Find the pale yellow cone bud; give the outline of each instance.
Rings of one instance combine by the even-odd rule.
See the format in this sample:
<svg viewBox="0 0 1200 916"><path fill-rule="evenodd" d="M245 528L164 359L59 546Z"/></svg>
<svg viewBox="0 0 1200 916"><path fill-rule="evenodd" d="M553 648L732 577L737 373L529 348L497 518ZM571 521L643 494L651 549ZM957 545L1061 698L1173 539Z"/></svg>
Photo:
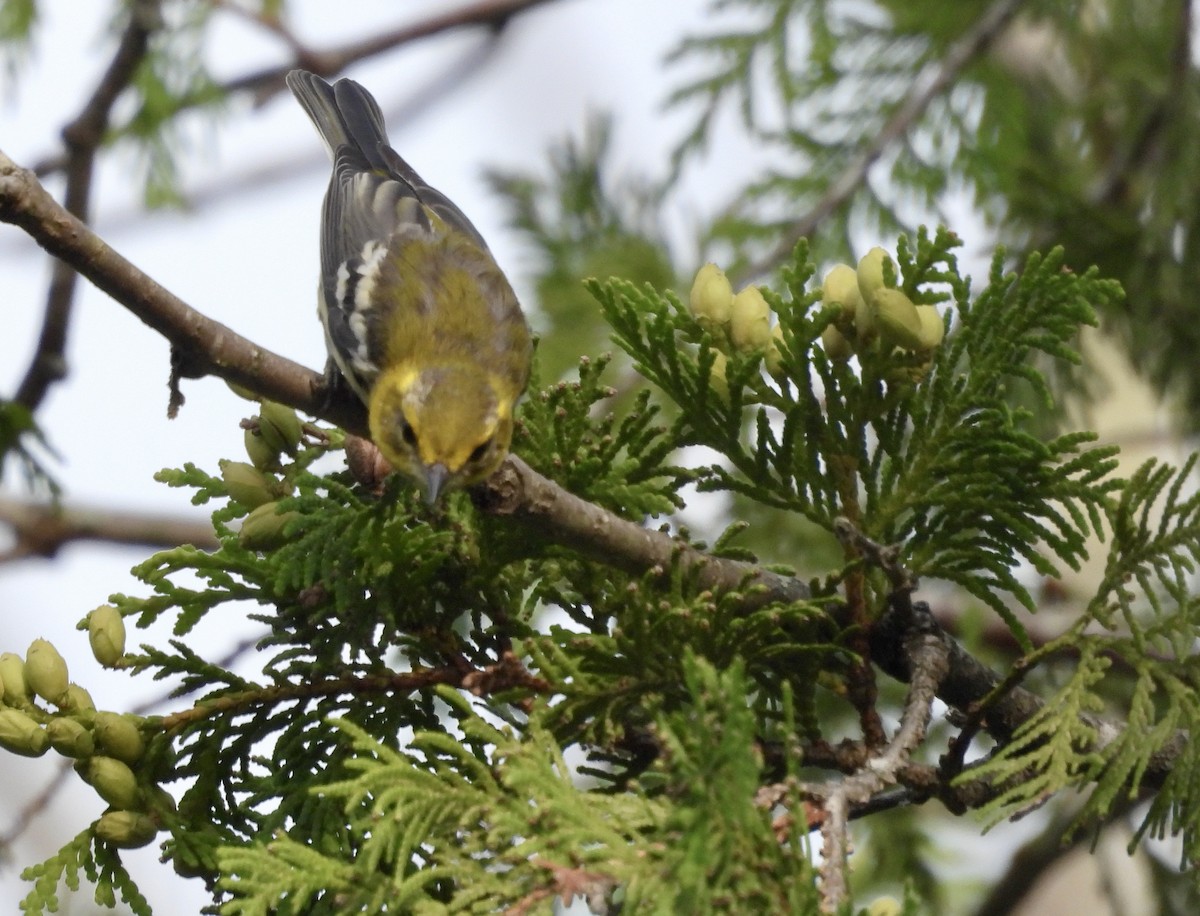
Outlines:
<svg viewBox="0 0 1200 916"><path fill-rule="evenodd" d="M285 488L278 480L250 464L222 459L219 463L222 479L231 498L247 508L252 509L269 502L277 500L284 495Z"/></svg>
<svg viewBox="0 0 1200 916"><path fill-rule="evenodd" d="M785 381L787 375L783 363L783 345L784 341L782 324L777 324L772 328L770 341L767 348L764 360L768 373L779 382Z"/></svg>
<svg viewBox="0 0 1200 916"><path fill-rule="evenodd" d="M225 380L226 385L233 393L239 397L249 401L258 401L260 396L250 389L229 380Z"/></svg>
<svg viewBox="0 0 1200 916"><path fill-rule="evenodd" d="M890 896L877 898L867 907L867 916L901 916L903 909L899 901L895 898Z"/></svg>
<svg viewBox="0 0 1200 916"><path fill-rule="evenodd" d="M97 821L94 829L97 837L112 846L129 849L142 847L153 841L159 829L153 817L135 811L119 810L106 812Z"/></svg>
<svg viewBox="0 0 1200 916"><path fill-rule="evenodd" d="M821 338L823 347L827 356L831 361L844 362L854 355L854 347L851 341L846 338L835 324L830 324L822 331Z"/></svg>
<svg viewBox="0 0 1200 916"><path fill-rule="evenodd" d="M286 524L294 518L298 517L298 513L292 512L278 513L278 502L271 502L258 507L249 513L243 521L239 534L239 543L244 547L251 550L269 550L279 546L284 542L283 532Z"/></svg>
<svg viewBox="0 0 1200 916"><path fill-rule="evenodd" d="M39 757L49 749L49 738L45 729L27 714L15 709L7 708L0 710L0 746L12 753L29 757Z"/></svg>
<svg viewBox="0 0 1200 916"><path fill-rule="evenodd" d="M736 349L744 353L762 352L767 347L771 339L770 308L758 287L752 285L746 287L733 298L731 309L729 331L730 341Z"/></svg>
<svg viewBox="0 0 1200 916"><path fill-rule="evenodd" d="M838 305L841 310L837 323L842 331L848 332L855 327L857 316L862 307L862 300L858 285L857 274L854 268L846 264L837 264L827 273L822 286L822 302L827 305Z"/></svg>
<svg viewBox="0 0 1200 916"><path fill-rule="evenodd" d="M95 705L92 698L87 690L79 685L72 683L68 687L63 708L75 713L95 711Z"/></svg>
<svg viewBox="0 0 1200 916"><path fill-rule="evenodd" d="M876 316L881 337L888 343L910 350L920 348L922 337L922 321L916 307L901 290L884 288L875 292Z"/></svg>
<svg viewBox="0 0 1200 916"><path fill-rule="evenodd" d="M715 336L727 326L730 320L733 300L732 287L724 272L715 264L710 262L701 267L697 273L690 292L689 301L690 310L702 327Z"/></svg>
<svg viewBox="0 0 1200 916"><path fill-rule="evenodd" d="M45 639L36 639L31 644L26 654L25 675L28 686L37 695L57 705L59 700L63 699L69 683L69 677L66 662L56 648Z"/></svg>
<svg viewBox="0 0 1200 916"><path fill-rule="evenodd" d="M46 729L51 747L63 756L75 759L89 758L94 754L94 741L91 731L76 719L59 716L48 722Z"/></svg>
<svg viewBox="0 0 1200 916"><path fill-rule="evenodd" d="M139 790L134 773L124 762L110 757L97 756L88 760L86 779L105 802L115 808L132 808L137 806L139 799Z"/></svg>
<svg viewBox="0 0 1200 916"><path fill-rule="evenodd" d="M856 279L862 302L862 307L856 315L856 324L859 339L863 340L876 332L877 293L885 288L884 271L884 262L891 260L887 252L879 247L873 247L859 262L856 274Z"/></svg>
<svg viewBox="0 0 1200 916"><path fill-rule="evenodd" d="M301 440L302 434L302 425L294 410L281 404L263 399L261 407L259 421L259 431L266 443L276 451L294 454Z"/></svg>
<svg viewBox="0 0 1200 916"><path fill-rule="evenodd" d="M18 654L7 652L0 655L0 678L3 682L5 702L9 705L16 705L28 699L29 691L25 671L25 662Z"/></svg>
<svg viewBox="0 0 1200 916"><path fill-rule="evenodd" d="M106 667L114 667L125 654L126 632L123 617L118 609L110 605L103 605L92 611L88 617L89 642L94 656L99 663Z"/></svg>
<svg viewBox="0 0 1200 916"><path fill-rule="evenodd" d="M918 349L928 351L937 348L945 337L945 325L942 316L933 305L918 305L916 308L921 322L920 341Z"/></svg>
<svg viewBox="0 0 1200 916"><path fill-rule="evenodd" d="M277 468L279 464L280 450L272 448L258 431L253 429L246 429L244 433L244 442L246 451L253 465L258 468L266 470Z"/></svg>
<svg viewBox="0 0 1200 916"><path fill-rule="evenodd" d="M93 729L96 742L100 749L109 755L129 765L134 765L141 757L146 747L135 717L111 712L98 712L95 717Z"/></svg>
<svg viewBox="0 0 1200 916"><path fill-rule="evenodd" d="M891 260L890 255L882 247L873 247L859 262L856 273L856 280L862 300L867 303L878 291L885 288L884 269L884 263Z"/></svg>

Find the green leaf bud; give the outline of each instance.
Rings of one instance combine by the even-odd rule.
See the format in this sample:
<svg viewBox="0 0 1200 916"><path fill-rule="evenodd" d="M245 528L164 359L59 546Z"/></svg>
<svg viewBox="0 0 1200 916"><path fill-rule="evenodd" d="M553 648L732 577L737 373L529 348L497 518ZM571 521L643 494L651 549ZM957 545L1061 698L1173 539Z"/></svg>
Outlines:
<svg viewBox="0 0 1200 916"><path fill-rule="evenodd" d="M237 502L250 509L278 499L285 493L284 488L278 480L249 464L221 459L219 463L222 477L229 495Z"/></svg>
<svg viewBox="0 0 1200 916"><path fill-rule="evenodd" d="M916 307L901 290L883 288L877 291L875 297L878 324L881 337L887 342L910 350L920 348L921 344L922 321Z"/></svg>
<svg viewBox="0 0 1200 916"><path fill-rule="evenodd" d="M146 814L125 810L105 812L97 821L94 828L95 834L98 838L115 847L129 849L142 847L153 841L158 831L158 827L154 819Z"/></svg>
<svg viewBox="0 0 1200 916"><path fill-rule="evenodd" d="M831 324L822 331L821 338L826 355L831 361L840 362L846 362L854 353L854 347L852 342L845 337L835 324Z"/></svg>
<svg viewBox="0 0 1200 916"><path fill-rule="evenodd" d="M932 350L939 346L944 338L945 332L945 324L941 315L933 305L917 305L916 309L920 318L921 324L918 349L927 351Z"/></svg>
<svg viewBox="0 0 1200 916"><path fill-rule="evenodd" d="M884 263L891 260L890 256L882 247L873 247L859 262L856 274L856 280L862 300L866 303L870 303L875 294L886 287L884 273Z"/></svg>
<svg viewBox="0 0 1200 916"><path fill-rule="evenodd" d="M106 667L115 667L125 653L126 633L123 617L118 609L110 605L102 605L91 612L88 616L88 626L89 642L94 656L99 663Z"/></svg>
<svg viewBox="0 0 1200 916"><path fill-rule="evenodd" d="M866 911L867 916L900 916L903 912L903 907L897 899L889 896L876 898L869 906Z"/></svg>
<svg viewBox="0 0 1200 916"><path fill-rule="evenodd" d="M25 674L27 685L34 694L48 700L63 696L70 681L65 660L53 644L44 638L39 638L32 641L26 653Z"/></svg>
<svg viewBox="0 0 1200 916"><path fill-rule="evenodd" d="M746 287L733 298L730 315L729 336L734 347L744 353L753 353L765 350L771 340L770 315L770 308L758 287L752 285Z"/></svg>
<svg viewBox="0 0 1200 916"><path fill-rule="evenodd" d="M127 764L135 764L141 757L144 751L144 741L137 723L141 720L136 717L106 711L96 713L93 728L96 741L99 748L111 756Z"/></svg>
<svg viewBox="0 0 1200 916"><path fill-rule="evenodd" d="M18 655L11 652L0 654L0 680L4 685L4 694L5 702L9 705L16 705L27 700L29 693L25 670L25 661Z"/></svg>
<svg viewBox="0 0 1200 916"><path fill-rule="evenodd" d="M730 320L733 298L732 287L724 272L716 265L710 262L701 267L697 273L690 292L689 301L690 310L702 327L715 336L724 329Z"/></svg>
<svg viewBox="0 0 1200 916"><path fill-rule="evenodd" d="M173 812L177 810L177 804L175 798L166 790L160 786L154 785L143 791L144 807L148 810L156 812Z"/></svg>
<svg viewBox="0 0 1200 916"><path fill-rule="evenodd" d="M254 429L246 429L244 433L245 449L251 461L255 467L265 470L277 468L279 464L280 450L272 448L258 431Z"/></svg>
<svg viewBox="0 0 1200 916"><path fill-rule="evenodd" d="M69 682L69 677L66 662L56 648L48 640L38 638L32 642L26 653L25 674L28 685L35 694L57 705L64 698Z"/></svg>
<svg viewBox="0 0 1200 916"><path fill-rule="evenodd" d="M261 406L259 421L259 430L263 438L277 453L282 452L294 454L301 440L302 434L302 425L296 413L293 409L278 403L264 399Z"/></svg>
<svg viewBox="0 0 1200 916"><path fill-rule="evenodd" d="M94 754L95 748L93 736L90 730L74 718L59 716L49 722L46 729L51 747L63 756L75 759L89 758Z"/></svg>
<svg viewBox="0 0 1200 916"><path fill-rule="evenodd" d="M249 513L243 521L239 536L239 542L243 547L253 550L268 550L280 546L284 541L283 532L287 523L299 515L295 512L278 513L278 502L271 502L258 507Z"/></svg>
<svg viewBox="0 0 1200 916"><path fill-rule="evenodd" d="M35 720L25 713L15 709L8 708L0 710L0 747L18 755L30 757L38 757L44 754L49 747L49 738L46 731Z"/></svg>
<svg viewBox="0 0 1200 916"><path fill-rule="evenodd" d="M137 806L140 794L135 775L128 765L121 761L110 757L94 756L88 763L86 778L104 801L116 808L132 808Z"/></svg>

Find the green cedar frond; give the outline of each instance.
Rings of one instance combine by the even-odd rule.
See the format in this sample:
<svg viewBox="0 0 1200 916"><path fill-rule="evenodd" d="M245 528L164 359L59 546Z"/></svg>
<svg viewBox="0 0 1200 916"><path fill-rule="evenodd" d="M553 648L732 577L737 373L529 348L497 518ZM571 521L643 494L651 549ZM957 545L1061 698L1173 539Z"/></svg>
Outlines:
<svg viewBox="0 0 1200 916"><path fill-rule="evenodd" d="M122 864L119 852L112 847L95 840L90 826L66 844L53 857L38 865L26 869L21 873L24 880L34 881L34 887L21 903L21 911L29 916L58 912L57 888L61 881L72 891L78 890L80 871L95 886L94 897L96 903L109 909L114 908L119 900L136 916L151 916L151 910L148 902Z"/></svg>
<svg viewBox="0 0 1200 916"><path fill-rule="evenodd" d="M903 238L898 245L899 287L915 303L929 304L952 299L952 332L933 354L922 355L869 343L859 343L858 364L830 359L817 341L839 312L834 308L814 308L820 293L804 289L813 272L802 244L785 274L786 295L764 291L782 327L781 364L786 380L769 382L758 355L728 354L723 389L711 379L719 345L674 296L616 281L590 284L613 329L615 342L632 357L639 372L665 392L681 411L671 435L682 443L706 445L724 459L705 470L700 488L732 490L768 506L797 513L830 532L839 514L859 520L865 532L882 543L903 543L905 564L916 574L953 580L995 608L1020 632L1002 597L1006 593L1032 609L1034 601L1018 581L1014 568L1022 560L1048 576L1057 571L1052 556L1076 569L1085 555L1087 536L1100 525L1107 497L1120 484L1110 479L1115 449L1090 446L1088 434L1065 434L1046 443L1023 428L1030 416L1009 406L1006 391L1015 384L1029 384L1045 401L1050 389L1029 362L1036 353L1069 363L1079 360L1071 344L1081 325L1095 323L1093 305L1120 295L1115 284L1064 270L1061 251L1031 258L1021 274L1005 274L998 254L988 286L973 299L951 253L958 240L942 229L932 238L920 231L914 245Z"/></svg>
<svg viewBox="0 0 1200 916"><path fill-rule="evenodd" d="M610 358L582 358L577 381L563 381L528 396L522 408L515 449L526 455L534 468L572 492L628 518L640 520L646 516L669 514L683 505L676 492L692 475L665 463L675 447L658 421L660 409L650 402L648 391L640 393L620 417L596 409L617 393L600 380Z"/></svg>
<svg viewBox="0 0 1200 916"><path fill-rule="evenodd" d="M1071 678L1055 698L1020 726L1009 742L984 761L969 768L959 777L959 781L982 780L996 787L996 795L980 811L991 826L1010 815L1070 787L1082 785L1096 776L1103 769L1104 757L1100 750L1101 726L1098 717L1104 705L1094 691L1109 667L1110 661L1092 647L1086 647L1080 657Z"/></svg>

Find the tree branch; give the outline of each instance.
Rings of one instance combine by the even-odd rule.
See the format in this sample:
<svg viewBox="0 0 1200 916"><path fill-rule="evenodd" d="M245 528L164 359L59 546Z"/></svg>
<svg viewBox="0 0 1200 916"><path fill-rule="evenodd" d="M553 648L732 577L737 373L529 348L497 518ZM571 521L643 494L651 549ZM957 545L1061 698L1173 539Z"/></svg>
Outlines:
<svg viewBox="0 0 1200 916"><path fill-rule="evenodd" d="M192 375L211 374L248 387L272 399L297 407L361 435L366 433L365 412L360 405L344 401L322 406L322 377L287 359L265 350L198 312L146 275L110 247L85 224L58 204L29 171L21 168L0 151L0 220L21 227L46 251L70 265L166 339L182 354Z"/></svg>
<svg viewBox="0 0 1200 916"><path fill-rule="evenodd" d="M109 510L54 507L0 497L0 524L11 526L16 542L14 547L0 554L0 563L30 556L54 557L65 544L84 540L159 548L169 548L184 544L191 544L206 550L215 550L219 545L209 521Z"/></svg>
<svg viewBox="0 0 1200 916"><path fill-rule="evenodd" d="M866 804L872 796L895 784L913 752L923 742L932 714L932 703L949 671L950 656L945 642L939 635L931 615L925 613L908 630L903 641L903 653L910 663L909 689L899 728L893 738L881 751L870 758L858 772L832 785L809 787L815 795L823 795L825 816L821 826L822 838L822 913L838 913L847 898L848 821L852 806Z"/></svg>
<svg viewBox="0 0 1200 916"><path fill-rule="evenodd" d="M292 45L296 53L294 59L283 65L268 67L225 82L220 88L226 93L251 91L260 103L284 89L284 78L291 69L301 67L323 76L333 76L355 63L411 42L465 27L484 26L495 31L502 30L513 17L552 0L481 0L475 3L431 17L416 23L402 26L336 47L320 50L306 49L297 42Z"/></svg>

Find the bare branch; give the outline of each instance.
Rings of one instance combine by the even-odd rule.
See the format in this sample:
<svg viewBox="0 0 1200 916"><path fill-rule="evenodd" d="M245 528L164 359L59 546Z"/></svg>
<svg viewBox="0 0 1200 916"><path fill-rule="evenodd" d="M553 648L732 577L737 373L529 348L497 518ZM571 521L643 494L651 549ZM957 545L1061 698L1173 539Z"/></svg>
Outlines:
<svg viewBox="0 0 1200 916"><path fill-rule="evenodd" d="M54 557L64 545L78 541L93 541L158 548L168 548L189 543L203 549L216 549L219 545L208 520L191 520L178 517L95 509L65 508L20 501L0 497L0 525L9 525L15 535L16 545L0 557L0 562L29 556Z"/></svg>
<svg viewBox="0 0 1200 916"><path fill-rule="evenodd" d="M359 434L366 432L365 415L361 405L347 401L323 405L322 377L285 358L269 352L196 311L139 270L99 238L89 227L58 204L29 171L21 168L0 151L0 220L23 228L45 250L76 268L80 273L172 343L174 349L186 357L190 375L211 374L248 387L265 396L299 408Z"/></svg>
<svg viewBox="0 0 1200 916"><path fill-rule="evenodd" d="M772 602L802 601L812 597L806 585L791 577L778 575L752 564L707 556L664 533L647 529L617 516L566 491L534 471L518 457L512 455L485 484L479 498L480 507L494 515L509 516L532 533L571 548L607 564L636 575L656 571L666 574L676 560L687 571L695 574L700 587L722 592L745 590L745 609L749 611Z"/></svg>
<svg viewBox="0 0 1200 916"><path fill-rule="evenodd" d="M302 67L323 76L333 76L358 61L372 57L411 42L461 28L483 26L496 31L501 30L515 16L552 0L481 0L475 3L431 17L416 23L377 33L367 38L324 50L303 49L296 41L296 58L283 65L269 67L226 82L221 88L226 92L252 92L260 104L284 89L284 78L291 69Z"/></svg>
<svg viewBox="0 0 1200 916"><path fill-rule="evenodd" d="M838 913L847 898L846 874L848 847L848 822L852 806L865 804L876 794L897 783L901 769L906 765L912 753L923 742L932 714L932 704L942 682L948 674L950 658L944 643L936 634L932 617L925 613L922 625L915 625L908 630L904 642L904 651L911 664L910 686L898 731L881 752L869 758L860 771L830 786L813 788L825 796L825 818L822 824L822 912Z"/></svg>

